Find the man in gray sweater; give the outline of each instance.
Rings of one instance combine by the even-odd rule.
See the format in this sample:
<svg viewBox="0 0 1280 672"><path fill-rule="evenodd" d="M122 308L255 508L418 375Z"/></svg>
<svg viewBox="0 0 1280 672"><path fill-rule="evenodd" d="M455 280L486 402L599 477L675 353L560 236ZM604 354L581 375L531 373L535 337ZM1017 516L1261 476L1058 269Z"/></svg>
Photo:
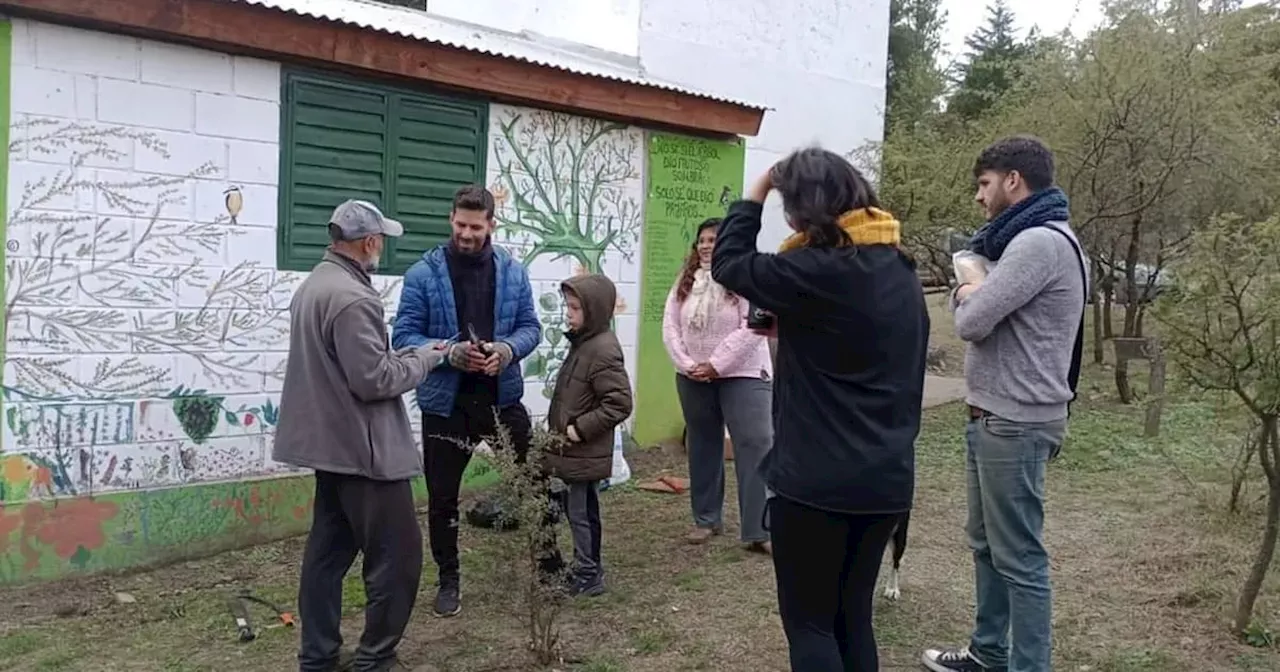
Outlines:
<svg viewBox="0 0 1280 672"><path fill-rule="evenodd" d="M1069 225L1068 199L1055 185L1052 152L1035 138L1018 136L1001 140L986 149L976 161L977 200L989 220L972 239L970 249L992 263L986 278L958 286L952 297L957 334L966 342L968 519L966 528L976 567L977 619L970 643L961 649L927 649L921 662L933 672L1048 672L1051 668L1051 593L1048 556L1043 541L1045 467L1062 446L1079 372L1083 314L1087 292L1087 262Z"/></svg>
<svg viewBox="0 0 1280 672"><path fill-rule="evenodd" d="M397 647L414 607L422 566L422 542L410 479L423 474L423 465L410 428L403 395L421 383L444 358L445 350L427 346L391 351L382 302L369 277L377 268L386 236L401 236L404 227L367 201L345 201L334 210L328 227L332 245L292 297L290 344L273 451L274 460L315 470L314 515L302 562L298 600L302 623L299 663L302 672L340 669L343 578L360 552L364 554L365 626L351 669L364 671L389 670L395 664Z"/></svg>

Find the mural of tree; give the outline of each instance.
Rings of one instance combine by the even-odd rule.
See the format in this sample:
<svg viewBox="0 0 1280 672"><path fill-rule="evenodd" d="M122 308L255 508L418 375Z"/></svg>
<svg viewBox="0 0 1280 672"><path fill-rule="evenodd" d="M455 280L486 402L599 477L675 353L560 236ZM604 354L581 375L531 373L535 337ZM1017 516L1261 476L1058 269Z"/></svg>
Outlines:
<svg viewBox="0 0 1280 672"><path fill-rule="evenodd" d="M526 267L543 256L574 259L575 274L602 272L604 255L612 251L630 264L638 246L642 216L641 157L642 133L624 124L546 111L495 106L496 128L493 136L493 164L498 174L492 188L499 205L497 214L499 235L523 248L521 258ZM536 301L544 328L543 347L524 361L524 377L543 382L543 397L549 397L568 346L564 336L559 293L545 291Z"/></svg>
<svg viewBox="0 0 1280 672"><path fill-rule="evenodd" d="M538 306L542 315L541 320L543 327L543 346L525 359L523 373L525 378L531 378L543 382L542 393L544 398L550 399L553 393L556 376L569 348L569 343L564 333L565 325L561 305L561 296L554 292L545 292L538 299Z"/></svg>
<svg viewBox="0 0 1280 672"><path fill-rule="evenodd" d="M624 124L545 111L507 109L500 121L494 149L498 173L494 192L506 205L498 214L500 231L512 241L530 245L523 258L526 265L545 254L576 259L588 272L599 272L603 255L611 248L630 261L638 241L642 214L638 194L630 192L627 182L640 180L640 134Z"/></svg>
<svg viewBox="0 0 1280 672"><path fill-rule="evenodd" d="M55 354L9 353L14 378L4 384L31 394L68 398L142 397L174 389L172 369L148 363L144 355L170 353L191 356L210 381L230 386L241 376L262 374L260 356L249 346L280 342L289 323L280 298L288 296L293 277L249 264L217 269L202 265L200 260L222 254L228 240L240 233L225 214L208 223L169 219L170 211L186 203L190 181L217 176L212 164L198 166L179 177L127 175L112 179L84 168L102 162L114 162L126 157L130 145L168 159L167 145L146 131L36 118L15 124L9 155L66 153L70 161L51 175L26 181L8 219L8 231L26 231L26 239L10 240L6 276L6 330L11 344L39 346L31 349ZM100 210L121 213L112 215L54 209L53 203L95 198ZM203 301L197 308L174 308L179 290L194 291ZM73 354L102 353L92 369L72 367Z"/></svg>

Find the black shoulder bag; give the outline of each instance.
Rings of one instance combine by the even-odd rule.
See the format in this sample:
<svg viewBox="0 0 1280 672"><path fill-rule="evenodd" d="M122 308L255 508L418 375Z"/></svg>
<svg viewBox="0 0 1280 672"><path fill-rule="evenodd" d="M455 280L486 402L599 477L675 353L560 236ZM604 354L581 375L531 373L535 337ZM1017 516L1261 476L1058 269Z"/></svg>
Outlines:
<svg viewBox="0 0 1280 672"><path fill-rule="evenodd" d="M1089 290L1089 281L1083 252L1076 240L1063 230L1046 223L1046 227L1060 234L1069 242L1076 253L1082 279L1082 284L1084 299L1081 318L1073 347L1072 357L1068 373L1068 383L1073 395L1072 402L1078 397L1077 389L1082 365L1082 360L1084 336L1084 315L1088 308Z"/></svg>

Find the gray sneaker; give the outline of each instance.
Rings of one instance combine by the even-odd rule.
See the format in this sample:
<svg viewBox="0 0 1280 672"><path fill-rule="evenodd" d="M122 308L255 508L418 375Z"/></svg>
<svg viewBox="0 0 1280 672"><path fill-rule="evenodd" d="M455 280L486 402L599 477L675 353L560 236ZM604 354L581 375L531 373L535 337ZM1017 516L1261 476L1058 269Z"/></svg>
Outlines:
<svg viewBox="0 0 1280 672"><path fill-rule="evenodd" d="M461 612L460 593L460 582L455 578L446 578L441 580L434 605L435 616L444 618L456 616Z"/></svg>

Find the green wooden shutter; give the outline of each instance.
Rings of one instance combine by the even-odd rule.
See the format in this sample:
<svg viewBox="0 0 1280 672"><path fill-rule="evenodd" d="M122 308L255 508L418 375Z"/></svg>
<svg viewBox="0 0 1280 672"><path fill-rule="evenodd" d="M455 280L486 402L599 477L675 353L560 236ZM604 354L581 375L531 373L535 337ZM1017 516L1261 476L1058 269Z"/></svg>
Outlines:
<svg viewBox="0 0 1280 672"><path fill-rule="evenodd" d="M391 192L393 196L395 216L405 225L405 236L390 243L387 272L402 274L429 249L448 240L450 233L449 216L454 192L464 184L484 184L487 153L487 102L433 96L403 94L395 97L392 103L395 144Z"/></svg>
<svg viewBox="0 0 1280 672"><path fill-rule="evenodd" d="M427 250L449 238L448 218L454 192L465 184L484 182L487 151L487 102L422 94L299 73L286 73L283 92L278 267L290 270L311 270L328 244L327 223L333 208L348 198L366 199L406 226L403 238L387 240L381 273L402 274Z"/></svg>
<svg viewBox="0 0 1280 672"><path fill-rule="evenodd" d="M365 199L383 208L385 204L388 145L388 102L386 93L290 74L285 82L281 155L280 269L310 270L320 259L329 241L326 224L334 208L348 198Z"/></svg>

